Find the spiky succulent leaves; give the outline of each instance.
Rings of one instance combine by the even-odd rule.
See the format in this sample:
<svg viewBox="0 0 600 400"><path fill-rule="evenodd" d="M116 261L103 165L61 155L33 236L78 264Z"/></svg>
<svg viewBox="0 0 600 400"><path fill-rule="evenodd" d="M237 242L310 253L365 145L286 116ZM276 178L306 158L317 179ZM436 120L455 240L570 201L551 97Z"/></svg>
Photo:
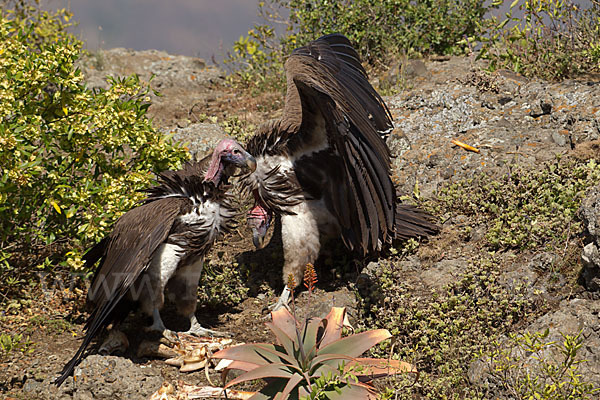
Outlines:
<svg viewBox="0 0 600 400"><path fill-rule="evenodd" d="M228 369L240 369L247 372L228 383L226 387L250 380L259 379L266 379L269 383L250 399L252 400L271 399L287 399L294 400L309 394L316 379L329 374L336 375L350 373L355 379L342 378L343 384L332 391L323 392L328 399L375 399L375 389L368 383L374 378L406 372L417 373L412 365L395 360L368 358L356 358L379 342L392 337L387 330L374 330L341 338L346 309L342 308L333 308L325 319L310 318L302 327L287 309L283 308L272 313L272 322L266 324L277 338L277 344L248 344L227 348L216 353L212 357L233 360Z"/></svg>
<svg viewBox="0 0 600 400"><path fill-rule="evenodd" d="M323 320L316 318L311 318L306 321L302 334L302 345L304 350L303 354L305 355L304 366L306 368L310 365L310 361L316 356L318 348L318 340L320 339L318 336L320 330L322 336L323 328Z"/></svg>
<svg viewBox="0 0 600 400"><path fill-rule="evenodd" d="M353 369L356 365L360 365L362 369L361 373L357 377L362 380L362 376L374 379L385 376L403 373L418 373L415 367L408 363L397 360L370 358L355 358L346 364L346 370ZM329 344L341 339L344 321L346 318L346 308L340 307L332 307L324 321L325 325L325 330L322 338L319 344L320 349L319 354L323 354L323 350Z"/></svg>

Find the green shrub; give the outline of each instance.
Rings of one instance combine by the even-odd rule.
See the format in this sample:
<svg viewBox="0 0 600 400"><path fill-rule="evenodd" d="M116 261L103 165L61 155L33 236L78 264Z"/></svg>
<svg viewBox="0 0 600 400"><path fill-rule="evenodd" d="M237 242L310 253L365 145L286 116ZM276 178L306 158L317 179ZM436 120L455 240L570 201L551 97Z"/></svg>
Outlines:
<svg viewBox="0 0 600 400"><path fill-rule="evenodd" d="M17 351L25 354L33 352L33 346L34 344L30 341L29 337L25 337L21 334L6 334L2 333L4 334L0 334L0 356L4 357L8 356L12 352Z"/></svg>
<svg viewBox="0 0 600 400"><path fill-rule="evenodd" d="M456 213L462 213L482 223L487 224L486 240L492 249L509 248L543 248L554 249L581 231L581 224L576 215L586 189L600 182L600 167L593 159L586 163L558 159L535 170L529 167L513 167L510 173L498 179L494 179L484 174L476 178L458 181L442 189L438 196L446 209Z"/></svg>
<svg viewBox="0 0 600 400"><path fill-rule="evenodd" d="M62 263L76 269L81 268L81 249L104 236L114 221L124 212L132 207L142 195L135 191L147 187L153 179L152 173L176 166L187 157L183 149L174 145L153 128L146 116L149 88L142 86L136 76L111 80L111 89L95 91L86 88L82 75L74 64L81 52L81 43L72 36L64 32L65 22L71 17L66 13L26 12L2 12L0 20L0 282L10 275L12 279L37 265L41 267Z"/></svg>
<svg viewBox="0 0 600 400"><path fill-rule="evenodd" d="M515 0L511 5L510 10L504 19L498 18L484 44L479 56L490 60L490 69L508 68L527 76L536 76L548 79L560 79L586 72L600 72L600 2L592 1L587 7L583 7L572 0L541 0L525 1ZM512 12L517 8L522 17L515 17Z"/></svg>
<svg viewBox="0 0 600 400"><path fill-rule="evenodd" d="M337 32L345 34L351 40L363 61L377 67L400 54L411 57L432 54L463 54L468 51L470 42L483 35L491 25L484 15L493 7L480 0L429 0L425 1L393 0L345 0L341 1L319 0L270 0L259 3L259 13L267 20L267 24L257 25L235 43L233 50L226 62L236 66L233 82L261 90L283 87L282 68L285 57L294 49L324 34ZM286 33L277 37L274 27L279 21L287 21Z"/></svg>
<svg viewBox="0 0 600 400"><path fill-rule="evenodd" d="M210 263L206 262L202 273L199 294L199 301L203 304L211 306L235 306L241 303L247 296L249 290L246 284L249 278L249 270L235 262L230 263L219 260L215 263Z"/></svg>
<svg viewBox="0 0 600 400"><path fill-rule="evenodd" d="M493 258L478 260L454 281L443 288L426 293L416 293L412 283L406 281L404 272L389 261L379 261L383 268L378 274L378 291L363 300L363 309L369 316L367 327L386 327L398 340L393 350L394 358L406 360L417 366L420 373L418 384L408 388L412 381L401 379L385 383L401 394L400 399L422 398L440 399L451 398L463 399L475 396L466 383L466 373L471 363L483 350L487 350L495 338L513 329L518 324L540 311L523 286L508 288L500 282L500 264ZM387 353L389 349L384 348L382 352Z"/></svg>
<svg viewBox="0 0 600 400"><path fill-rule="evenodd" d="M584 342L581 332L576 335L562 335L562 342L546 340L550 331L547 329L543 332L526 332L522 334L510 334L506 342L496 341L490 351L481 355L487 363L490 376L503 392L516 399L565 400L584 400L596 398L600 392L600 388L595 388L579 371L581 365L587 361L578 357L578 353Z"/></svg>

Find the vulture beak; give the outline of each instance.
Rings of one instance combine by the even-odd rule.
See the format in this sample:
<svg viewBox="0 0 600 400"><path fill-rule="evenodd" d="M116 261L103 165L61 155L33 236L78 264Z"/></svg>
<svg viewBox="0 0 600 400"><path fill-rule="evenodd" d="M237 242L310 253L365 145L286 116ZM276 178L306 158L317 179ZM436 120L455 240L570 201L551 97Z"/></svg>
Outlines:
<svg viewBox="0 0 600 400"><path fill-rule="evenodd" d="M222 156L222 160L231 164L234 166L246 171L255 172L257 165L257 163L254 157L243 149L241 146L237 146L232 150Z"/></svg>
<svg viewBox="0 0 600 400"><path fill-rule="evenodd" d="M261 249L265 247L267 243L265 242L266 233L268 229L252 228L253 239L253 243L254 243L256 249Z"/></svg>
<svg viewBox="0 0 600 400"><path fill-rule="evenodd" d="M248 153L244 151L245 161L245 165L247 169L251 172L253 172L256 170L257 164L256 160L253 156Z"/></svg>
<svg viewBox="0 0 600 400"><path fill-rule="evenodd" d="M266 235L268 231L272 217L271 211L258 200L255 205L248 213L247 220L248 224L252 231L254 245L257 249L261 249L265 247L267 243L265 240Z"/></svg>

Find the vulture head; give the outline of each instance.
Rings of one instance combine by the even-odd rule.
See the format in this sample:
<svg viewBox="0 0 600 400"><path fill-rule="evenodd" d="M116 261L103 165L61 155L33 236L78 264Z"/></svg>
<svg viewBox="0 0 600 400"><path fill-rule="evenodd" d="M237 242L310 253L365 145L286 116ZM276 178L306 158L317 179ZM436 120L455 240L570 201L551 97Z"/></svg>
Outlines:
<svg viewBox="0 0 600 400"><path fill-rule="evenodd" d="M252 231L253 237L253 242L256 248L261 249L266 246L265 237L270 225L272 217L272 211L266 207L258 197L258 194L255 194L256 203L252 209L248 212L247 219L248 224Z"/></svg>
<svg viewBox="0 0 600 400"><path fill-rule="evenodd" d="M256 159L247 152L233 139L222 139L217 145L212 155L210 163L203 181L210 181L217 185L223 177L227 177L233 175L236 168L239 168L253 172L256 170ZM224 171L225 175L223 176Z"/></svg>

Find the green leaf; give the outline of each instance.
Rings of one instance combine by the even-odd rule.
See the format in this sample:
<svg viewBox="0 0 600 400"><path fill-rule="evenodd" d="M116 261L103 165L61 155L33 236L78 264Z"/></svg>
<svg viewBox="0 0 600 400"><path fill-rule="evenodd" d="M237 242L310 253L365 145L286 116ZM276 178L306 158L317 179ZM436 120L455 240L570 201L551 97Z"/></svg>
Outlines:
<svg viewBox="0 0 600 400"><path fill-rule="evenodd" d="M295 373L288 381L285 387L281 392L281 393L278 398L282 399L287 399L289 395L298 385L304 378L304 376L299 374L300 373Z"/></svg>
<svg viewBox="0 0 600 400"><path fill-rule="evenodd" d="M228 388L234 385L239 383L257 379L274 378L284 378L289 379L295 374L284 364L269 364L257 368L247 372L239 376L226 384L224 388Z"/></svg>
<svg viewBox="0 0 600 400"><path fill-rule="evenodd" d="M293 359L293 363L297 364L297 352L299 352L299 344L296 344L294 340L286 335L286 333L281 330L276 326L272 323L266 323L265 325L270 328L275 335L279 343L285 350L288 356L291 356L287 360Z"/></svg>
<svg viewBox="0 0 600 400"><path fill-rule="evenodd" d="M267 365L273 363L280 363L282 359L281 357L276 355L277 351L273 344L259 343L257 344L245 344L237 346L233 346L219 351L211 356L214 358L236 360L243 361L247 363L252 363L258 366ZM264 351L265 349L273 350L271 352Z"/></svg>
<svg viewBox="0 0 600 400"><path fill-rule="evenodd" d="M325 354L320 354L313 358L309 367L310 373L314 375L321 375L324 371L320 368L322 364L330 367L334 366L336 367L343 362L349 362L354 360L355 358L347 355L330 353ZM330 362L333 360L337 360L337 362ZM328 362L326 364L322 363Z"/></svg>
<svg viewBox="0 0 600 400"><path fill-rule="evenodd" d="M326 317L324 322L325 328L322 338L320 342L320 347L323 347L335 341L340 339L342 335L343 324L346 313L346 307L332 307L329 313Z"/></svg>
<svg viewBox="0 0 600 400"><path fill-rule="evenodd" d="M322 328L322 320L319 318L311 318L306 321L302 337L302 343L307 360L309 360L314 357L317 352L317 334L321 326Z"/></svg>
<svg viewBox="0 0 600 400"><path fill-rule="evenodd" d="M357 357L359 356L372 347L382 341L392 337L388 330L384 329L375 330L364 332L343 338L319 349L318 354L320 355L328 353L339 354L344 354L353 357Z"/></svg>

